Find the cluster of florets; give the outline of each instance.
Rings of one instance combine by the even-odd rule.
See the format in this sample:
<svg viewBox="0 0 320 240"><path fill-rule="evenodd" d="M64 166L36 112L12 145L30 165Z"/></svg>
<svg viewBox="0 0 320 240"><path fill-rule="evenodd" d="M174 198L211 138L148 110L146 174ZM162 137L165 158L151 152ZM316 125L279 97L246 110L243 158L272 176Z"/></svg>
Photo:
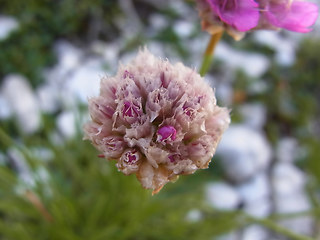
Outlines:
<svg viewBox="0 0 320 240"><path fill-rule="evenodd" d="M292 31L301 32L303 33L311 31L310 27L314 24L318 16L318 8L316 4L308 2L296 0L196 0L197 2L199 14L202 20L202 28L212 34L225 30L237 40L241 39L247 31L261 29L278 29L283 28Z"/></svg>
<svg viewBox="0 0 320 240"><path fill-rule="evenodd" d="M130 64L120 67L115 77L106 77L102 79L101 84L100 96L89 99L89 109L92 120L84 126L85 138L90 140L106 159L116 160L116 167L126 175L135 174L144 188L153 189L154 193L158 192L167 182L175 180L179 176L193 173L198 169L207 168L222 134L229 124L230 120L228 110L217 106L213 90L196 72L180 63L173 65L167 61L156 58L146 50L139 52L138 56Z"/></svg>

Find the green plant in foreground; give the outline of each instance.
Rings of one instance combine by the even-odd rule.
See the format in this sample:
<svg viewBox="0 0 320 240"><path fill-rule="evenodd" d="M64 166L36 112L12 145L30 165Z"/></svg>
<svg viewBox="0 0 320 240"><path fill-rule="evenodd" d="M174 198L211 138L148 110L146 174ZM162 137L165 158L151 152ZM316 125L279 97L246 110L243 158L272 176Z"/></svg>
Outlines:
<svg viewBox="0 0 320 240"><path fill-rule="evenodd" d="M94 157L97 153L90 145L78 138L59 146L54 145L39 136L35 136L32 140L25 138L24 142L31 145L20 148L32 168L31 172L36 172L40 167L44 167L48 173L48 179L36 181L36 186L24 193L17 190L17 186L21 186L21 182L14 172L4 165L0 169L0 239L30 240L35 239L88 239L92 240L107 239L207 239L227 231L239 224L235 213L215 213L209 217L205 213L207 209L202 202L201 191L182 187L185 182L174 184L157 196L151 197L149 191L143 190L134 177L124 176L116 171L113 163ZM30 150L40 143L54 152L54 158L47 163L42 161L32 154ZM188 211L195 208L204 210L203 218L198 221L187 220ZM44 210L40 208L35 198L39 199ZM1 134L1 140L9 140L2 137L6 134ZM7 145L13 147L12 142ZM178 189L189 189L183 191Z"/></svg>

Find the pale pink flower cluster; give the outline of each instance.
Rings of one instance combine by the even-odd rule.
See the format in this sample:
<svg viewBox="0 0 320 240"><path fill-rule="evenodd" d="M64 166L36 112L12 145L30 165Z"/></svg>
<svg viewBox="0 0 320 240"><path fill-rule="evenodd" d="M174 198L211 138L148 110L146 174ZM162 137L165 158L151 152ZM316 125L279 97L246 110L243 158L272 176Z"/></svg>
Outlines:
<svg viewBox="0 0 320 240"><path fill-rule="evenodd" d="M106 77L101 80L100 96L89 99L89 109L92 120L84 126L85 139L89 139L98 150L102 152L106 159L116 160L116 167L126 175L135 174L144 188L153 189L153 193L157 193L165 184L176 179L181 175L192 174L198 169L207 168L223 132L228 127L230 120L228 109L217 106L214 92L211 88L198 73L180 63L173 65L166 60L157 59L144 48L130 64L120 67L115 77Z"/></svg>
<svg viewBox="0 0 320 240"><path fill-rule="evenodd" d="M279 29L283 28L292 31L305 33L311 31L311 27L315 22L318 16L318 8L316 4L300 0L196 0L198 8L199 14L202 20L202 28L212 34L225 30L233 37L237 40L241 39L247 31L261 29Z"/></svg>

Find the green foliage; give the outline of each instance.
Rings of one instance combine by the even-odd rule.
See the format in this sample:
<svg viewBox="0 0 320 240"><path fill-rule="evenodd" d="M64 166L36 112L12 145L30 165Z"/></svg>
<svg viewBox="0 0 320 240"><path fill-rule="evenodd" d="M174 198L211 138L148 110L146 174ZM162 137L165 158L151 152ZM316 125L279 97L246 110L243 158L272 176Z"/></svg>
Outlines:
<svg viewBox="0 0 320 240"><path fill-rule="evenodd" d="M54 57L51 51L54 41L61 38L74 40L80 38L84 43L97 38L106 39L112 39L117 33L115 27L112 22L112 17L119 12L116 0L97 0L93 1L87 0L58 0L54 1L48 0L39 1L35 0L28 0L24 1L16 0L6 0L1 5L2 13L15 16L19 20L20 26L18 30L10 35L7 39L0 41L0 62L1 66L0 71L0 79L5 75L9 73L20 73L28 77L34 85L38 84L42 79L41 70L54 62Z"/></svg>
<svg viewBox="0 0 320 240"><path fill-rule="evenodd" d="M134 176L125 176L117 171L114 162L108 162L97 157L97 151L87 142L82 141L80 136L76 139L68 141L59 146L52 144L43 134L22 140L26 145L23 152L27 160L32 162L32 172L34 173L41 167L46 169L49 175L48 179L36 179L36 185L32 189L41 200L47 211L52 217L52 222L47 221L34 205L30 203L21 190L26 187L8 167L0 167L0 239L30 240L35 239L68 239L72 240L88 239L92 240L107 239L119 240L126 239L164 239L209 239L240 225L236 213L220 213L209 209L202 200L201 183L197 182L198 175L182 177L177 183L168 185L157 196L151 196L151 192L142 188ZM41 160L30 150L39 145L50 149L54 154L54 158L48 162ZM198 221L187 220L187 213L193 209L199 209L203 214L203 218ZM192 177L197 184L193 183Z"/></svg>

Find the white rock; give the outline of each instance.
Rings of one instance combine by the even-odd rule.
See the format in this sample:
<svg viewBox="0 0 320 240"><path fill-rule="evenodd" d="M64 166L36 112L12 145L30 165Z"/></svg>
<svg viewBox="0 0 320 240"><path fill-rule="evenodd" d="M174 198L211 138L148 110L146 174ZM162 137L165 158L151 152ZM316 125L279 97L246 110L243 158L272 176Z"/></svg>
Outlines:
<svg viewBox="0 0 320 240"><path fill-rule="evenodd" d="M54 49L58 59L58 63L59 67L64 69L66 71L73 69L79 65L82 57L83 55L82 51L70 43L66 41L59 41L55 44Z"/></svg>
<svg viewBox="0 0 320 240"><path fill-rule="evenodd" d="M268 177L267 177L266 173L260 173L255 176L246 182L237 186L236 188L238 192L245 204L250 204L250 203L254 204L255 202L259 202L262 200L270 197L271 191Z"/></svg>
<svg viewBox="0 0 320 240"><path fill-rule="evenodd" d="M60 131L65 138L71 138L75 135L76 131L76 125L75 127L76 122L75 119L75 115L73 112L68 111L61 113L57 118L57 122L56 122L58 130Z"/></svg>
<svg viewBox="0 0 320 240"><path fill-rule="evenodd" d="M240 198L238 194L232 186L222 182L218 182L216 183L211 183L207 185L206 192L206 197L209 203L215 208L225 210L232 210L237 208L240 202Z"/></svg>
<svg viewBox="0 0 320 240"><path fill-rule="evenodd" d="M288 138L281 139L278 144L276 151L276 156L278 161L291 163L295 161L293 160L296 160L298 153L298 143L296 139L288 137Z"/></svg>
<svg viewBox="0 0 320 240"><path fill-rule="evenodd" d="M221 82L217 85L215 91L216 91L216 95L217 99L219 99L220 104L224 106L229 106L232 104L233 100L234 93L233 90L232 85L230 82L226 82L225 81Z"/></svg>
<svg viewBox="0 0 320 240"><path fill-rule="evenodd" d="M33 156L35 156L35 158L41 160L45 162L47 162L53 159L54 155L54 153L51 149L43 147L37 147L30 149L32 153Z"/></svg>
<svg viewBox="0 0 320 240"><path fill-rule="evenodd" d="M88 97L96 96L99 94L100 82L101 78L105 75L104 71L102 67L102 61L99 59L89 59L79 67L69 76L65 86L67 93L71 93L73 97L77 99L81 102L86 104Z"/></svg>
<svg viewBox="0 0 320 240"><path fill-rule="evenodd" d="M224 234L220 236L214 238L211 240L240 240L239 235L240 234L236 231L232 231L232 232Z"/></svg>
<svg viewBox="0 0 320 240"><path fill-rule="evenodd" d="M201 220L202 218L202 214L200 210L196 209L194 209L190 210L187 214L186 219L191 222L197 222Z"/></svg>
<svg viewBox="0 0 320 240"><path fill-rule="evenodd" d="M181 38L185 38L189 37L192 33L194 28L192 23L184 20L180 20L176 22L175 22L173 26L173 29L176 34Z"/></svg>
<svg viewBox="0 0 320 240"><path fill-rule="evenodd" d="M42 111L48 113L53 113L58 110L60 106L59 102L59 98L58 93L59 90L55 88L55 87L48 84L45 84L37 88L36 92L37 94L39 105Z"/></svg>
<svg viewBox="0 0 320 240"><path fill-rule="evenodd" d="M181 16L184 17L188 17L189 19L193 17L197 16L197 15L196 11L192 11L184 2L180 1L169 1L169 5L171 9L172 9Z"/></svg>
<svg viewBox="0 0 320 240"><path fill-rule="evenodd" d="M251 94L255 95L260 94L264 94L268 91L269 87L268 86L267 81L262 81L262 79L259 79L259 80L252 82L251 83L248 88L248 93Z"/></svg>
<svg viewBox="0 0 320 240"><path fill-rule="evenodd" d="M247 203L245 204L243 210L248 214L254 217L259 218L263 218L267 217L272 213L273 207L272 203L270 198L263 198L253 202Z"/></svg>
<svg viewBox="0 0 320 240"><path fill-rule="evenodd" d="M274 199L274 208L276 213L283 214L290 214L308 211L311 210L311 203L303 191L295 193L288 195L276 196ZM279 221L281 225L295 232L300 234L311 235L313 231L314 224L314 220L309 216L302 216L298 217L292 218Z"/></svg>
<svg viewBox="0 0 320 240"><path fill-rule="evenodd" d="M222 156L221 163L228 178L234 181L238 182L242 182L248 179L263 170L267 168L270 162L271 158L271 150L270 146L265 137L261 132L257 131L242 125L233 125L225 132L219 145L218 144L217 153Z"/></svg>
<svg viewBox="0 0 320 240"><path fill-rule="evenodd" d="M32 90L30 85L27 80L23 76L17 75L9 75L4 78L2 89L2 93L11 108L12 112L16 115L18 124L21 129L24 133L29 134L35 132L39 128L41 123L40 112L38 102L36 97Z"/></svg>
<svg viewBox="0 0 320 240"><path fill-rule="evenodd" d="M11 110L8 102L7 99L0 95L0 119L7 119L11 117L12 115L12 110Z"/></svg>
<svg viewBox="0 0 320 240"><path fill-rule="evenodd" d="M9 36L14 30L18 29L19 25L18 21L13 17L9 16L0 15L0 41L3 40Z"/></svg>
<svg viewBox="0 0 320 240"><path fill-rule="evenodd" d="M7 161L6 160L6 155L5 155L0 152L0 166L4 166L5 165Z"/></svg>
<svg viewBox="0 0 320 240"><path fill-rule="evenodd" d="M258 225L252 225L248 227L246 227L243 231L242 240L270 240L268 231L264 228Z"/></svg>
<svg viewBox="0 0 320 240"><path fill-rule="evenodd" d="M259 103L254 103L252 104L246 104L242 105L239 109L244 121L244 123L250 127L257 129L262 129L266 121L266 108L263 104Z"/></svg>
<svg viewBox="0 0 320 240"><path fill-rule="evenodd" d="M304 175L303 172L293 165L289 163L277 163L272 170L272 175L271 179L272 187L274 192L277 196L284 195L292 194L303 190L306 180Z"/></svg>
<svg viewBox="0 0 320 240"><path fill-rule="evenodd" d="M265 45L275 50L276 54L275 58L278 64L285 66L289 66L293 64L295 61L295 57L296 41L295 41L291 38L283 38L278 32L274 31L256 31L253 35L256 41L260 44Z"/></svg>
<svg viewBox="0 0 320 240"><path fill-rule="evenodd" d="M148 50L153 54L158 57L160 57L164 59L166 58L164 51L164 47L163 44L162 44L158 42L151 42L149 43L148 44Z"/></svg>
<svg viewBox="0 0 320 240"><path fill-rule="evenodd" d="M236 69L241 69L247 74L252 77L259 77L266 72L270 64L268 58L261 54L243 52L243 51L236 50L232 48L225 43L219 42L216 49L215 53L215 57L223 61L227 66L227 68Z"/></svg>
<svg viewBox="0 0 320 240"><path fill-rule="evenodd" d="M169 23L167 18L162 14L160 14L154 13L156 14L152 14L149 19L149 23L154 31L158 31L158 32L162 30L167 27Z"/></svg>
<svg viewBox="0 0 320 240"><path fill-rule="evenodd" d="M21 183L19 183L16 190L20 193L27 188L31 188L35 186L35 181L30 170L29 165L28 165L24 156L20 151L15 148L10 148L7 153L8 155L9 160L13 167L17 172Z"/></svg>
<svg viewBox="0 0 320 240"><path fill-rule="evenodd" d="M182 42L189 52L192 57L190 60L190 63L187 62L189 66L193 67L194 66L195 66L198 73L200 69L203 57L203 52L205 48L204 44L209 42L210 38L209 34L202 34L195 38L190 39L183 41Z"/></svg>
<svg viewBox="0 0 320 240"><path fill-rule="evenodd" d="M123 45L124 41L117 40L113 42L108 42L108 43L101 41L96 40L98 41L94 41L91 45L91 49L94 54L102 56L103 60L113 72L114 74L117 68L120 50L122 45Z"/></svg>
<svg viewBox="0 0 320 240"><path fill-rule="evenodd" d="M285 214L292 213L296 213L305 211L310 210L311 206L310 202L306 195L305 195L304 191L300 191L291 194L285 195L275 195L274 198L274 203L275 211L278 213Z"/></svg>

